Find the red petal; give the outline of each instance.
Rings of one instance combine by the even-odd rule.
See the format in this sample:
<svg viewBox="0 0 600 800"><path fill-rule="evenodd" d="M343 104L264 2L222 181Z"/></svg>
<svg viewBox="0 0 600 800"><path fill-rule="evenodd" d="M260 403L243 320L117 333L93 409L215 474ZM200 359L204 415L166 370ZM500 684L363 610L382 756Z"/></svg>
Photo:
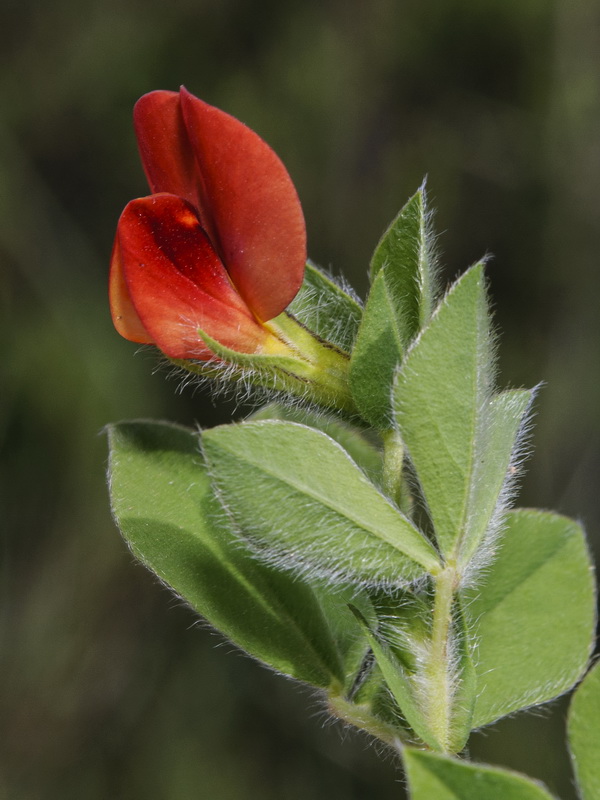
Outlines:
<svg viewBox="0 0 600 800"><path fill-rule="evenodd" d="M187 133L181 111L179 93L168 91L153 91L141 97L134 107L134 125L140 154L149 185L152 193L170 193L185 198L198 209L201 203L201 177Z"/></svg>
<svg viewBox="0 0 600 800"><path fill-rule="evenodd" d="M112 253L109 280L109 300L112 318L116 329L120 335L131 341L141 343L153 343L152 339L144 327L134 307L124 278L118 237L114 244Z"/></svg>
<svg viewBox="0 0 600 800"><path fill-rule="evenodd" d="M287 171L273 150L254 132L236 119L196 98L182 87L180 94L181 108L187 131L201 173L204 199L200 215L208 229L234 283L248 305L260 319L267 320L277 316L294 298L302 282L306 258L306 230L299 199Z"/></svg>
<svg viewBox="0 0 600 800"><path fill-rule="evenodd" d="M241 352L257 352L269 334L256 320L233 286L220 260L202 229L194 208L181 198L168 194L159 194L129 202L118 224L117 238L123 274L129 296L143 328L162 351L171 358L208 359L211 355L198 334L199 327L226 346Z"/></svg>

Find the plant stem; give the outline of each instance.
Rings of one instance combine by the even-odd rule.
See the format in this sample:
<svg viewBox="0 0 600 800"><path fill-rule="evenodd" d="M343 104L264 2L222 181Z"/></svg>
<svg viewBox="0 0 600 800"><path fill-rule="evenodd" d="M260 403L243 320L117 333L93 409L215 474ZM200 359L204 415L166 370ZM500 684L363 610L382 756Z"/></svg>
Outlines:
<svg viewBox="0 0 600 800"><path fill-rule="evenodd" d="M433 616L429 658L425 671L429 724L444 752L449 752L451 739L452 715L452 707L454 691L454 675L452 645L452 609L457 580L457 575L455 565L448 565L433 579L435 588Z"/></svg>
<svg viewBox="0 0 600 800"><path fill-rule="evenodd" d="M367 707L355 704L338 695L329 697L329 710L335 717L364 731L400 751L404 743L401 733L398 729L374 717Z"/></svg>

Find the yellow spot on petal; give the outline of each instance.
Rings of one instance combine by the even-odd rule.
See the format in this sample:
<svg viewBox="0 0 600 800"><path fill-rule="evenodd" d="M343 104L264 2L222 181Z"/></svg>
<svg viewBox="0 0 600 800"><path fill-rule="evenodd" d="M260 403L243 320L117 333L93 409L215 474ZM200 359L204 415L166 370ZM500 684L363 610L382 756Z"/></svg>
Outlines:
<svg viewBox="0 0 600 800"><path fill-rule="evenodd" d="M191 211L186 209L181 211L178 215L178 222L183 226L193 227L197 227L199 223L197 218Z"/></svg>

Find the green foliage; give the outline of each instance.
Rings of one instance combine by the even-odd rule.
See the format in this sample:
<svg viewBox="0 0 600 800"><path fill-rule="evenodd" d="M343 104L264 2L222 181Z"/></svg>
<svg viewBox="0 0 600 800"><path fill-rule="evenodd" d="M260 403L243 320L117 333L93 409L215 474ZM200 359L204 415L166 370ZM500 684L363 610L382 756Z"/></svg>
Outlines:
<svg viewBox="0 0 600 800"><path fill-rule="evenodd" d="M596 800L600 794L600 664L595 664L576 691L571 704L568 722L569 742L572 760L582 800Z"/></svg>
<svg viewBox="0 0 600 800"><path fill-rule="evenodd" d="M333 343L349 353L352 348L362 316L362 309L353 295L343 289L321 270L309 262L306 266L304 280L300 290L287 310L308 328L324 339Z"/></svg>
<svg viewBox="0 0 600 800"><path fill-rule="evenodd" d="M597 552L599 521L597 451L600 416L598 278L597 121L600 117L599 75L594 3L495 2L373 3L351 0L338 15L327 2L195 3L189 0L14 2L2 3L3 59L0 192L2 374L3 500L2 731L0 794L14 799L99 800L108 796L225 800L278 800L289 795L316 800L401 800L404 787L390 757L377 761L377 747L365 748L363 736L339 736L334 725L323 729L311 699L304 722L295 684L258 671L249 659L229 654L211 633L188 627L192 616L135 565L111 525L103 477L106 442L96 434L109 420L150 417L206 426L225 421L231 407L154 373L155 355L119 340L106 317L105 275L112 232L123 199L147 191L131 135L131 104L142 91L186 83L191 90L245 120L275 147L296 179L309 226L310 252L364 292L366 267L378 233L426 171L439 210L440 248L454 274L462 257L495 252L494 305L504 328L502 365L508 386L546 381L525 501L579 515ZM487 740L491 762L514 764L531 750L546 752L542 763L564 800L574 796L551 734L533 748L524 713ZM553 704L541 714L551 731L562 725L562 704Z"/></svg>
<svg viewBox="0 0 600 800"><path fill-rule="evenodd" d="M474 460L470 480L470 496L467 502L459 559L459 563L467 567L472 558L477 558L478 548L482 548L485 559L485 545L492 545L496 527L500 524L503 502L508 501L517 474L522 439L526 431L527 416L535 394L534 390L507 390L494 395L480 412L473 455Z"/></svg>
<svg viewBox="0 0 600 800"><path fill-rule="evenodd" d="M273 403L262 408L250 415L249 420L280 420L299 423L318 430L327 435L342 447L373 483L380 485L382 478L382 454L375 441L374 437L368 435L368 431L349 424L346 420L342 420L333 415L314 410Z"/></svg>
<svg viewBox="0 0 600 800"><path fill-rule="evenodd" d="M353 352L350 367L350 379L353 396L362 416L377 429L384 430L391 426L391 388L395 371L402 358L404 350L402 336L397 323L393 302L386 279L386 270L382 268L373 281Z"/></svg>
<svg viewBox="0 0 600 800"><path fill-rule="evenodd" d="M367 621L357 609L353 608L356 618L363 627L370 646L384 679L400 710L407 722L420 739L435 750L440 750L442 747L435 734L431 729L423 709L419 701L419 688L415 678L385 642L380 640L378 636L372 632Z"/></svg>
<svg viewBox="0 0 600 800"><path fill-rule="evenodd" d="M395 369L401 362L405 351L429 319L433 309L435 277L432 250L432 235L428 228L429 224L424 190L420 189L407 203L382 237L373 255L371 263L371 288L352 355L350 378L352 391L360 412L376 429L385 430L391 426L391 391Z"/></svg>
<svg viewBox="0 0 600 800"><path fill-rule="evenodd" d="M510 461L510 457L528 398L523 394L493 403L492 398L492 357L482 264L478 264L462 276L441 303L432 320L409 353L398 376L395 392L395 417L430 513L439 547L445 556L465 565L485 537Z"/></svg>
<svg viewBox="0 0 600 800"><path fill-rule="evenodd" d="M424 188L420 188L406 204L384 234L376 248L371 261L370 269L372 281L384 269L385 282L393 302L393 323L397 326L403 347L407 347L429 320L432 313L436 291L436 280L432 241L433 235L429 228L429 216Z"/></svg>
<svg viewBox="0 0 600 800"><path fill-rule="evenodd" d="M241 648L283 673L318 686L329 686L342 678L339 657L329 629L316 599L307 586L257 562L241 549L215 499L199 448L199 436L191 431L164 423L133 422L110 426L109 433L111 450L110 483L113 512L124 536L135 555L218 629Z"/></svg>
<svg viewBox="0 0 600 800"><path fill-rule="evenodd" d="M350 580L361 583L399 585L415 579L436 568L439 562L433 548L414 526L379 493L340 446L324 434L302 425L280 421L262 421L215 428L204 433L203 447L219 493L241 532L259 547L269 553L269 559L289 569L329 577L336 582Z"/></svg>
<svg viewBox="0 0 600 800"><path fill-rule="evenodd" d="M135 555L240 648L280 671L326 690L331 713L402 750L413 800L500 800L542 800L551 796L541 786L517 774L449 758L465 749L471 731L526 707L543 703L570 689L586 669L594 636L595 585L583 530L573 521L547 512L509 509L535 391L495 389L494 351L482 261L458 278L434 310L435 280L424 195L420 190L406 205L379 243L371 264L372 285L365 308L310 264L303 286L291 309L270 323L290 349L290 356L235 353L204 337L234 381L278 390L278 399L240 423L216 426L199 434L164 424L125 423L111 428L111 487L115 517ZM589 678L571 714L573 752L583 785L593 786L591 718L584 704L595 683ZM192 371L220 370L218 363L186 366Z"/></svg>
<svg viewBox="0 0 600 800"><path fill-rule="evenodd" d="M479 689L479 684L474 653L472 627L461 597L454 598L452 613L451 649L456 662L455 671L455 683L452 694L451 717L449 748L452 752L461 752L466 745L472 730L476 727L473 720L475 706Z"/></svg>
<svg viewBox="0 0 600 800"><path fill-rule="evenodd" d="M474 728L484 725L519 709L544 702L570 689L585 669L593 642L595 622L595 590L589 554L581 527L573 521L557 515L533 510L517 510L508 514L501 543L493 561L475 587L465 592L466 607L476 646L475 659L478 689L473 722Z"/></svg>
<svg viewBox="0 0 600 800"><path fill-rule="evenodd" d="M552 800L551 796L544 787L517 773L481 765L475 765L430 753L406 748L403 754L412 800L472 800Z"/></svg>

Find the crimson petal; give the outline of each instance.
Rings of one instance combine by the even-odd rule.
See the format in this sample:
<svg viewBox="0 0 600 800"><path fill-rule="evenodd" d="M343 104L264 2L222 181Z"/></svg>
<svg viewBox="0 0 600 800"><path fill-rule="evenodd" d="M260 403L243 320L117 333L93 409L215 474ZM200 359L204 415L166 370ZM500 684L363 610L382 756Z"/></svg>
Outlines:
<svg viewBox="0 0 600 800"><path fill-rule="evenodd" d="M233 117L198 99L182 88L180 94L162 91L148 93L137 102L134 117L140 152L152 191L174 193L190 201L197 209L200 219L241 295L258 318L267 320L277 316L292 300L301 285L306 261L306 230L299 199L287 171L275 153L257 134Z"/></svg>
<svg viewBox="0 0 600 800"><path fill-rule="evenodd" d="M180 91L181 107L189 138L197 160L204 190L204 214L212 219L218 239L215 243L236 287L249 306L260 319L267 320L277 316L294 298L302 282L306 260L306 230L300 202L290 177L277 155L256 133L235 118L195 97L182 87Z"/></svg>
<svg viewBox="0 0 600 800"><path fill-rule="evenodd" d="M128 295L142 327L167 356L178 359L207 359L212 355L197 333L199 328L227 347L242 352L259 352L268 334L256 320L233 286L224 267L202 228L194 207L180 197L162 193L131 201L125 208L118 225L114 262L120 264L120 273L115 272L115 286L118 275L122 274ZM116 297L122 299L123 292L116 291Z"/></svg>
<svg viewBox="0 0 600 800"><path fill-rule="evenodd" d="M178 92L158 90L148 93L140 98L135 105L133 114L134 124L139 151L149 185L152 193L168 193L177 195L189 201L198 209L202 203L201 196L202 192L200 175L181 112L180 97Z"/></svg>

